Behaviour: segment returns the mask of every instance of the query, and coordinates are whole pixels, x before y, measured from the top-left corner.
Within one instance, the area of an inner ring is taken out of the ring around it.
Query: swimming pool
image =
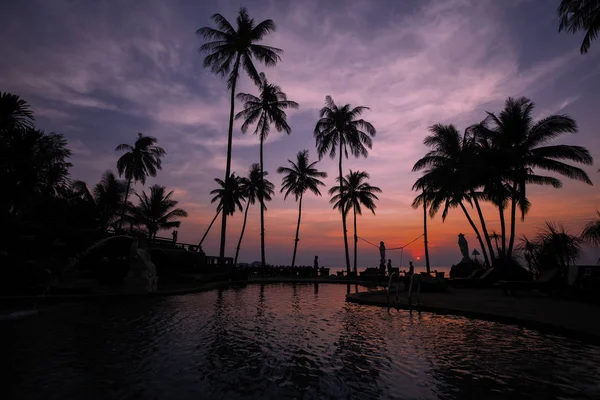
[[[599,399],[600,347],[519,327],[461,317],[391,310],[345,303],[347,285],[325,284],[256,284],[243,287],[182,296],[71,303],[43,307],[38,316],[2,324],[2,362],[10,368],[2,377],[2,390],[10,390],[8,398],[31,399],[81,399],[136,398],[141,399],[274,398],[332,399],[337,398],[443,399],[466,398],[499,399],[507,398],[580,399]]]

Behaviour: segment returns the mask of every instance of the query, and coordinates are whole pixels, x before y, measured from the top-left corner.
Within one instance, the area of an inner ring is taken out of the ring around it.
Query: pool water
[[[600,399],[600,347],[519,327],[459,317],[385,309],[348,303],[343,299],[348,290],[367,290],[356,286],[329,284],[257,284],[244,287],[171,297],[87,302],[42,306],[38,316],[2,323],[1,361],[8,369],[2,373],[1,398],[30,399],[220,399],[254,398],[291,399],[506,399]]]

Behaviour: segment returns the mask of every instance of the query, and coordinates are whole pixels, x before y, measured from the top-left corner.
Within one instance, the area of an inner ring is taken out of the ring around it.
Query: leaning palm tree
[[[259,89],[260,93],[258,98],[252,94],[242,93],[238,94],[237,98],[244,102],[244,109],[236,115],[235,120],[243,119],[244,121],[241,127],[243,133],[247,132],[250,125],[256,123],[254,134],[259,135],[260,145],[260,172],[264,173],[263,148],[264,142],[268,136],[272,123],[278,132],[282,132],[291,133],[291,129],[287,122],[287,116],[285,110],[289,108],[296,109],[299,107],[298,103],[288,100],[286,94],[282,92],[280,87],[267,81],[265,74],[261,72]],[[264,267],[265,264],[265,246],[264,213],[265,209],[263,200],[259,193],[259,201],[261,205],[260,219],[261,223],[261,262]]]
[[[595,220],[594,220],[587,223],[581,235],[581,238],[592,245],[600,247],[600,218]],[[600,217],[600,211],[598,211],[598,217]]]
[[[362,215],[362,207],[364,206],[374,214],[376,206],[374,201],[378,200],[376,193],[382,192],[379,187],[372,186],[365,180],[369,180],[369,173],[362,171],[354,171],[350,170],[349,174],[343,177],[343,185],[335,186],[329,190],[329,194],[333,196],[330,201],[333,205],[334,209],[338,209],[342,212],[348,213],[351,207],[354,215],[354,274],[357,274],[357,246],[358,242],[357,229],[357,214]]]
[[[0,131],[7,129],[16,129],[33,128],[34,117],[29,104],[17,95],[7,92],[0,92]]]
[[[246,9],[242,6],[236,19],[237,29],[220,14],[214,14],[211,18],[218,28],[204,27],[199,29],[195,32],[206,40],[210,40],[199,48],[199,52],[208,53],[203,60],[204,67],[210,68],[213,73],[222,76],[228,75],[227,88],[231,90],[231,101],[228,134],[227,158],[226,165],[225,180],[229,179],[231,166],[232,139],[235,99],[235,91],[239,76],[240,65],[256,84],[260,85],[261,80],[253,61],[254,58],[267,66],[275,66],[278,62],[283,51],[278,48],[257,44],[268,34],[276,30],[274,22],[268,19],[256,24],[254,19],[250,18]],[[223,264],[226,238],[226,222],[229,211],[223,213],[219,260]]]
[[[324,183],[317,178],[326,178],[328,173],[317,170],[315,166],[318,161],[309,163],[309,157],[308,150],[303,150],[298,152],[296,162],[288,160],[291,167],[279,167],[276,172],[285,174],[282,180],[282,187],[280,193],[285,191],[284,200],[288,195],[293,194],[296,200],[299,204],[299,210],[292,262],[291,266],[294,267],[295,263],[299,234],[302,210],[302,201],[304,193],[308,190],[321,197],[319,186],[324,186]]]
[[[559,32],[565,30],[570,33],[574,34],[580,31],[585,31],[585,35],[582,43],[580,49],[581,54],[586,54],[590,48],[592,40],[596,39],[600,34],[600,1],[596,0],[562,0],[558,8],[557,12],[560,18]]]
[[[218,178],[213,179],[220,187],[209,192],[215,196],[211,199],[211,203],[218,202],[217,207],[217,211],[215,216],[209,225],[205,233],[199,243],[199,246],[201,246],[217,217],[223,211],[229,213],[229,215],[233,215],[237,207],[241,212],[243,208],[241,203],[244,198],[244,194],[241,189],[241,177],[236,176],[234,171],[226,182]]]
[[[461,135],[454,125],[436,124],[428,128],[431,134],[425,138],[424,144],[433,149],[413,165],[413,172],[425,170],[423,176],[417,180],[413,186],[413,190],[426,193],[416,197],[412,204],[415,208],[421,206],[425,200],[429,207],[429,211],[432,218],[443,205],[442,220],[444,222],[450,209],[460,207],[477,237],[481,246],[485,263],[491,265],[487,250],[479,230],[464,204],[472,205],[476,199],[474,176],[472,144],[472,137]]]
[[[150,196],[143,190],[142,195],[136,194],[139,200],[139,204],[131,209],[129,217],[134,225],[142,225],[146,227],[150,239],[155,239],[158,231],[167,229],[178,228],[182,222],[176,219],[189,216],[186,211],[177,207],[178,201],[171,199],[173,191],[166,193],[166,187],[158,185],[152,185],[150,188]]]
[[[372,124],[358,117],[369,107],[360,106],[352,108],[349,103],[338,108],[331,96],[326,96],[325,105],[320,111],[320,118],[315,127],[314,132],[318,154],[321,160],[328,152],[332,159],[339,155],[339,173],[340,193],[343,193],[343,174],[342,161],[344,155],[348,159],[349,153],[357,157],[368,157],[368,149],[372,149],[372,139],[376,134],[376,130]],[[350,273],[350,264],[347,234],[345,206],[342,202],[341,209],[347,273]]]
[[[236,250],[234,265],[237,264],[237,261],[242,240],[245,230],[250,203],[254,205],[258,198],[263,198],[262,206],[266,211],[266,206],[264,203],[272,200],[272,196],[274,193],[274,185],[268,180],[263,177],[269,174],[265,171],[262,175],[259,164],[253,163],[249,171],[248,176],[240,178],[240,188],[242,195],[246,202],[246,208],[244,214],[244,219],[240,236]]]
[[[162,170],[162,158],[166,153],[164,149],[156,145],[157,139],[150,136],[145,136],[141,133],[138,133],[138,137],[133,146],[126,144],[121,144],[116,147],[115,151],[126,151],[117,161],[117,169],[120,177],[124,174],[127,181],[127,186],[123,203],[123,209],[122,216],[119,228],[121,228],[123,223],[129,191],[132,181],[145,184],[147,176],[155,177],[158,170]]]
[[[587,183],[593,184],[586,172],[561,160],[566,160],[588,165],[593,164],[593,159],[588,150],[582,146],[564,145],[544,145],[564,133],[576,133],[578,129],[575,120],[565,115],[551,115],[535,122],[532,116],[535,105],[530,99],[524,97],[516,99],[508,97],[504,108],[497,117],[494,113],[488,113],[488,118],[474,128],[481,140],[488,141],[490,149],[496,154],[497,166],[496,178],[510,190],[511,204],[511,221],[510,236],[506,256],[511,258],[515,237],[515,223],[517,206],[520,208],[522,220],[530,206],[526,193],[527,184],[536,184],[561,188],[563,183],[557,178],[538,174],[534,170],[544,170]]]

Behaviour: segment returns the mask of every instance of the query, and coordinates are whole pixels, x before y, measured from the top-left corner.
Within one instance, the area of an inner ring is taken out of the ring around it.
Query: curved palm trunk
[[[488,233],[484,217],[481,208],[477,199],[474,194],[474,190],[471,190],[471,195],[474,201],[477,212],[480,219],[482,230],[489,250],[489,254],[492,262],[493,263],[489,265],[493,265],[495,260],[495,256],[492,243]]]
[[[301,220],[302,199],[303,195],[303,194],[300,195],[299,204],[299,212],[297,226],[295,240],[293,255],[292,263],[291,265],[294,269],[296,256],[298,242],[299,240],[299,232]]]
[[[203,242],[210,230],[212,226],[219,214],[222,210],[222,207],[219,207],[215,216],[211,222],[205,233],[202,238],[200,242],[199,241],[199,246],[201,246]]]
[[[429,255],[428,246],[427,225],[427,210],[426,201],[424,198],[423,202],[424,218],[424,248],[426,260],[426,270],[427,274],[430,274],[430,266]]]
[[[341,208],[343,228],[343,232],[345,251],[345,256],[347,272],[349,275],[351,271],[350,267],[349,250],[347,236],[347,229],[345,209],[343,202],[340,202]],[[343,181],[342,158],[342,145],[340,140],[339,159],[339,168],[340,190],[340,196],[344,195],[343,194]]]
[[[478,229],[469,214],[468,211],[462,202],[459,203],[459,204],[470,224],[477,236],[484,258],[486,265],[490,265],[488,256],[485,245],[482,239]]]
[[[500,222],[501,226],[502,244],[502,256],[506,256],[506,227],[505,222],[504,207],[500,206],[499,209]]]
[[[240,60],[240,54],[238,54],[232,71],[235,75],[236,79],[233,80],[231,90],[231,101],[228,134],[227,157],[226,163],[225,188],[229,188],[228,182],[230,178],[232,145],[232,136],[234,115],[235,103],[235,92],[238,75]],[[225,260],[226,231],[227,225],[227,215],[229,210],[225,210],[222,215],[222,220],[220,244],[219,257],[219,264],[224,266]]]
[[[129,178],[124,199],[121,216],[121,219],[119,223],[119,229],[122,229],[123,224],[126,210],[128,197],[131,183],[132,178]]]
[[[517,186],[517,182],[513,183],[511,210],[511,221],[510,236],[509,243],[507,251],[507,257],[511,259],[515,236],[516,212],[517,201],[516,200],[517,192],[516,194]]]
[[[245,230],[250,202],[251,201],[247,201],[246,208],[244,215],[244,219],[242,228],[239,240],[237,245],[235,257],[234,261],[234,265],[237,265],[237,262],[242,240]]]
[[[264,184],[263,161],[263,137],[261,134],[260,143],[260,171],[261,187],[258,194],[259,199],[260,203],[260,212],[261,234],[260,232],[261,240],[261,264],[263,267],[266,265],[265,258],[265,240],[264,217],[264,201],[263,196]]]
[[[354,263],[353,270],[356,277],[357,275],[357,242],[358,244],[357,227],[356,209],[355,205],[353,205],[354,223]]]

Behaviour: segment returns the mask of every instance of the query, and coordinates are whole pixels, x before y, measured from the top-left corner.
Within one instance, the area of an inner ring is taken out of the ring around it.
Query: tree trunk
[[[125,216],[125,214],[127,206],[127,201],[131,183],[132,178],[130,177],[128,180],[125,196],[122,209],[121,219],[119,223],[119,229],[122,229],[123,224]]]
[[[260,217],[261,231],[260,235],[261,241],[261,266],[265,267],[266,264],[265,259],[265,239],[264,216],[264,200],[263,196],[264,184],[263,159],[263,136],[261,133],[260,142],[260,173],[261,187],[258,193],[258,196],[260,204]]]
[[[502,238],[501,237],[502,243],[502,256],[504,257],[506,254],[506,229],[505,222],[504,207],[500,206],[499,208],[499,212],[501,228],[501,232]]]
[[[231,92],[231,100],[228,134],[227,157],[226,161],[225,190],[229,187],[228,183],[230,178],[232,146],[232,136],[235,105],[235,91],[238,75],[240,60],[240,54],[238,53],[233,69],[232,73],[234,73],[236,78],[232,83]],[[222,214],[222,220],[220,244],[219,257],[219,264],[224,267],[225,261],[226,231],[227,225],[227,217],[229,210],[225,209]]]
[[[475,225],[466,208],[462,202],[461,202],[459,203],[467,219],[477,236],[484,258],[485,263],[490,266],[489,261],[489,260],[485,245],[482,239],[478,229],[476,225]]]
[[[354,223],[354,268],[353,268],[355,276],[357,276],[357,242],[358,244],[357,227],[356,209],[355,205],[353,205]]]
[[[485,240],[488,246],[490,256],[492,264],[489,265],[493,267],[495,257],[492,244],[486,227],[485,220],[478,201],[475,195],[473,190],[471,190],[471,195],[473,198],[478,215],[480,219],[482,229]]]
[[[343,228],[343,232],[345,251],[345,259],[346,263],[347,273],[349,275],[351,271],[350,267],[349,250],[348,242],[347,237],[347,230],[345,209],[343,201],[340,202],[341,208]],[[343,196],[343,181],[342,158],[342,145],[340,140],[339,157],[339,166],[340,192],[340,196]]]
[[[211,222],[205,233],[202,238],[200,242],[199,241],[199,246],[201,246],[203,242],[210,230],[212,226],[219,214],[222,210],[222,207],[219,207],[215,216]]]
[[[509,243],[507,253],[507,258],[512,258],[512,252],[514,244],[515,234],[516,215],[517,199],[516,201],[517,194],[516,192],[517,188],[517,184],[515,181],[513,184],[512,196],[511,213],[511,229]]]
[[[244,215],[244,219],[242,228],[236,251],[234,262],[234,265],[237,265],[237,262],[240,248],[246,225],[248,212],[250,203],[250,201],[247,201],[246,208]]]
[[[424,197],[423,201],[424,217],[424,248],[426,260],[426,268],[427,274],[430,274],[430,266],[429,255],[428,246],[427,225],[427,210],[426,201]]]
[[[294,268],[295,264],[296,255],[298,242],[299,240],[299,232],[301,220],[302,199],[303,195],[303,194],[300,195],[299,204],[299,213],[298,217],[296,233],[294,246],[293,257],[291,266]]]

